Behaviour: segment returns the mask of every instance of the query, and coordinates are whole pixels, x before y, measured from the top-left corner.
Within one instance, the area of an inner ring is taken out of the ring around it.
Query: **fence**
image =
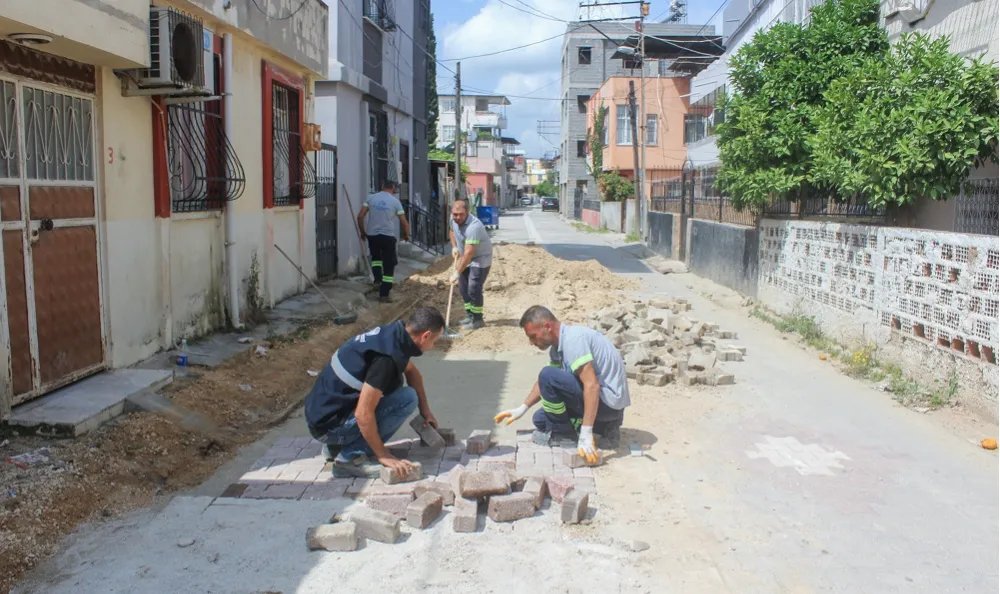
[[[444,253],[447,240],[447,229],[443,223],[440,209],[436,202],[432,202],[429,209],[425,210],[406,201],[404,207],[410,226],[411,243],[422,249],[431,253],[440,255]]]
[[[733,206],[730,198],[724,195],[716,186],[717,168],[679,168],[649,172],[651,183],[651,194],[650,205],[651,211],[656,212],[681,214],[685,217],[754,227],[757,223],[758,214],[750,209],[740,210]]]
[[[849,219],[853,221],[877,224],[883,224],[887,222],[886,211],[884,207],[872,207],[864,197],[855,196],[847,199],[841,199],[830,196],[809,196],[791,200],[787,199],[773,200],[763,208],[764,215],[770,218],[807,218],[815,220],[821,220],[826,218]]]

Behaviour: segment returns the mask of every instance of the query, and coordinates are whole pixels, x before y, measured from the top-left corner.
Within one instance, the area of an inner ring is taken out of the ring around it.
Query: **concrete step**
[[[140,394],[156,392],[172,382],[174,374],[170,371],[142,369],[125,369],[99,373],[13,409],[9,425],[30,430],[41,435],[79,436],[97,428],[103,423],[124,413],[127,399]]]

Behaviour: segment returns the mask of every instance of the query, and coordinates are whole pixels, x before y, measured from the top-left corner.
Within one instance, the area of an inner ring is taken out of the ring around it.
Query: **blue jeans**
[[[383,443],[388,442],[417,408],[418,398],[416,391],[409,387],[402,387],[382,397],[376,406],[375,415],[378,431]],[[373,451],[362,435],[353,412],[342,424],[329,430],[326,434],[317,439],[321,442],[333,446],[342,446],[340,457],[350,460],[361,454],[372,456]]]
[[[560,368],[548,366],[543,368],[539,374],[538,379],[542,407],[533,416],[533,422],[537,430],[562,435],[574,435],[582,422],[584,411],[584,403],[583,386],[578,377]],[[595,433],[602,435],[609,429],[620,427],[623,421],[623,410],[615,410],[605,404],[603,400],[599,400],[597,416],[594,427]]]

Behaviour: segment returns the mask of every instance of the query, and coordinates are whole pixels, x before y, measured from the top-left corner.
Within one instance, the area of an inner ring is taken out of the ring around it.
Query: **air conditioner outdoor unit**
[[[137,83],[140,88],[162,88],[165,95],[176,94],[214,94],[214,72],[212,68],[212,33],[207,34],[203,23],[198,19],[171,8],[153,7],[150,11],[150,67],[140,71]]]

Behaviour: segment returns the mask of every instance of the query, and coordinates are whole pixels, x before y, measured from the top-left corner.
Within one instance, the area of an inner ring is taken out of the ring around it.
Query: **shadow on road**
[[[552,255],[560,259],[570,261],[580,261],[595,260],[614,273],[633,274],[646,273],[650,272],[649,268],[630,251],[628,246],[616,248],[605,245],[575,244],[557,244],[547,243],[542,246]]]

